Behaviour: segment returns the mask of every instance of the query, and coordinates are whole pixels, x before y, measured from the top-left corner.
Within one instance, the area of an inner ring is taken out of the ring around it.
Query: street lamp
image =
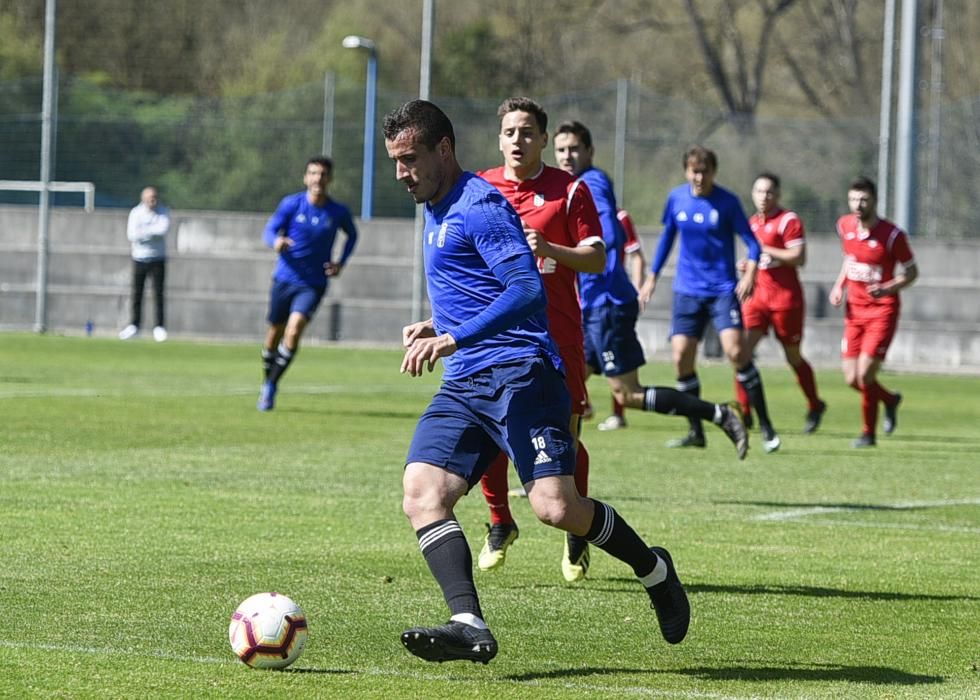
[[[364,128],[363,163],[361,220],[369,220],[372,216],[374,149],[374,130],[376,99],[377,67],[377,50],[374,42],[367,38],[354,35],[349,35],[344,38],[342,43],[343,47],[351,49],[364,49],[368,52]]]

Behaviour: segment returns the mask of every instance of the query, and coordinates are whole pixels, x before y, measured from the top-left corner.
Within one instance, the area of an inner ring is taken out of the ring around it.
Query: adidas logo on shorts
[[[539,451],[535,460],[534,464],[537,465],[552,462],[552,459],[543,451]]]

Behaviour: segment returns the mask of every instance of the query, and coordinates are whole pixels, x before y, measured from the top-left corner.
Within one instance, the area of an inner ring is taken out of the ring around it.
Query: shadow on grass
[[[910,673],[894,668],[871,666],[846,666],[830,664],[804,666],[798,665],[753,667],[748,665],[715,668],[699,667],[659,670],[624,668],[588,668],[560,669],[543,672],[535,672],[506,676],[511,681],[534,681],[552,679],[566,679],[570,677],[599,676],[618,674],[674,674],[695,677],[703,680],[726,681],[760,681],[848,682],[896,685],[919,685],[944,683],[944,677]]]
[[[980,596],[874,591],[849,590],[814,586],[768,584],[746,585],[729,585],[706,583],[692,583],[685,582],[684,587],[688,593],[723,593],[741,595],[777,595],[815,597],[832,597],[850,599],[863,599],[879,601],[980,601]],[[603,589],[591,585],[588,591],[604,590],[608,592],[631,592],[635,589],[636,578],[610,577],[602,581],[621,583],[630,589],[609,588]]]
[[[910,511],[931,509],[944,506],[919,505],[915,506],[870,504],[861,503],[791,502],[730,500],[728,501],[712,501],[717,505],[754,506],[772,508],[793,508],[838,509],[859,511],[863,510],[880,511]]]

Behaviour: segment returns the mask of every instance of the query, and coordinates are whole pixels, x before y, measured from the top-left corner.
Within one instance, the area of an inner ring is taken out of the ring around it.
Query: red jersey
[[[785,265],[767,255],[763,254],[760,258],[753,299],[763,304],[770,310],[786,310],[802,306],[805,300],[796,267]],[[752,216],[749,221],[753,233],[761,246],[766,246],[782,249],[791,249],[805,244],[805,232],[801,221],[796,212],[780,209],[767,216],[757,213]]]
[[[506,179],[502,166],[477,173],[500,190],[518,213],[526,227],[539,230],[548,242],[568,247],[587,246],[603,243],[599,218],[591,194],[586,186],[564,171],[545,165],[536,177],[520,181]],[[560,350],[564,346],[583,346],[582,315],[576,287],[576,272],[570,268],[559,264],[553,259],[537,257],[537,262],[544,284],[547,297],[547,311],[551,336]]]
[[[855,214],[847,214],[837,221],[837,230],[840,237],[844,256],[847,297],[848,306],[856,305],[862,307],[862,311],[889,313],[898,310],[900,303],[898,294],[891,294],[875,298],[868,293],[867,286],[873,283],[883,283],[893,280],[896,262],[906,265],[914,263],[914,256],[909,243],[907,234],[893,223],[881,218],[870,231],[859,231],[859,220]]]
[[[642,251],[642,243],[637,235],[634,224],[628,212],[622,208],[617,211],[617,218],[620,222],[625,232],[626,238],[623,253],[626,254]]]

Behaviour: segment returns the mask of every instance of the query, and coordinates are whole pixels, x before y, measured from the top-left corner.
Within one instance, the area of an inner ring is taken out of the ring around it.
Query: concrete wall
[[[169,243],[171,255],[167,273],[168,330],[174,338],[210,338],[258,341],[264,330],[267,298],[274,255],[261,243],[261,231],[268,214],[238,214],[222,212],[176,211]],[[97,335],[112,336],[128,323],[131,264],[125,230],[127,211],[114,210],[89,213],[60,207],[51,213],[47,328],[53,332],[82,333],[90,320]],[[941,371],[980,371],[980,244],[961,242],[940,242],[913,240],[920,272],[918,283],[903,294],[902,323],[889,355],[889,364]],[[332,286],[306,336],[311,342],[335,340],[398,344],[401,326],[411,320],[413,221],[403,219],[379,219],[359,223],[359,245],[345,273]],[[30,330],[34,325],[37,252],[37,208],[30,206],[1,206],[0,211],[0,329]],[[829,306],[825,299],[840,267],[840,249],[834,236],[811,234],[807,267],[802,271],[809,306],[804,351],[815,363],[837,365],[842,324],[841,311]],[[669,360],[667,337],[673,268],[668,266],[653,301],[640,320],[638,331],[651,359]],[[778,343],[764,340],[759,353],[762,362],[782,362]],[[144,323],[153,323],[152,291],[147,289],[144,304]],[[648,259],[655,249],[655,233],[642,235]]]

